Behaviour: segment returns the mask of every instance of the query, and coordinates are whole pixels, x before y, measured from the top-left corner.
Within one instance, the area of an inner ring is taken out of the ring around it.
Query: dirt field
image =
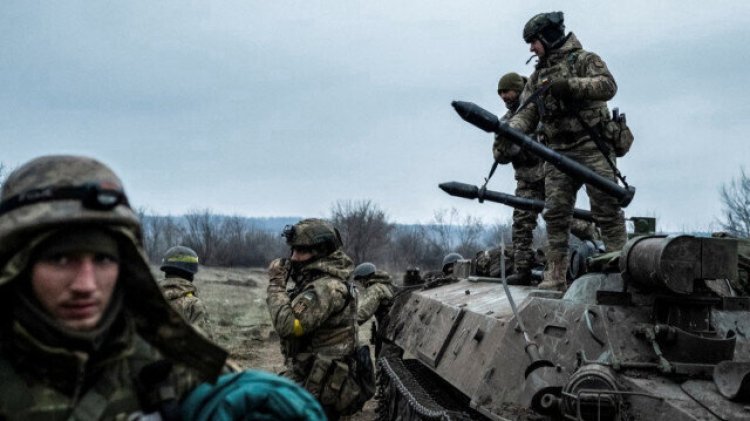
[[[199,297],[206,303],[213,325],[215,340],[231,353],[231,359],[243,367],[271,371],[277,373],[282,370],[283,362],[280,354],[278,337],[272,328],[265,301],[267,281],[267,277],[264,269],[202,268],[196,277],[195,283],[199,290]],[[375,402],[369,401],[362,413],[344,419],[362,421],[375,419]],[[364,328],[362,334],[369,333]]]

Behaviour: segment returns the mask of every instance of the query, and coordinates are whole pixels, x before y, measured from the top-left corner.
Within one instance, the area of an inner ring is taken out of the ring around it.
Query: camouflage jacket
[[[206,308],[202,301],[197,296],[197,288],[191,281],[177,277],[168,277],[159,284],[165,296],[170,304],[189,322],[194,326],[199,328],[203,333],[210,337],[212,332],[210,322]]]
[[[19,322],[13,322],[0,335],[0,420],[124,419],[137,412],[152,412],[155,408],[145,408],[136,382],[141,369],[152,363],[164,359],[159,352],[139,336],[135,331],[133,322],[126,318],[124,325],[118,329],[121,333],[105,341],[95,353],[75,351],[50,343],[32,334]],[[175,364],[167,380],[178,400],[199,383],[196,376],[184,366]],[[156,389],[147,393],[157,394]]]
[[[296,361],[301,354],[320,354],[336,358],[352,355],[358,340],[357,335],[356,315],[357,301],[346,282],[353,268],[352,260],[340,249],[330,255],[306,265],[291,275],[291,280],[295,282],[295,287],[290,293],[285,289],[284,280],[276,277],[286,277],[286,273],[272,274],[267,291],[267,302],[272,322],[276,331],[280,336],[288,366]]]
[[[576,115],[580,116],[587,125],[597,130],[611,118],[606,104],[616,93],[617,85],[603,60],[596,54],[584,50],[574,34],[570,33],[567,40],[560,48],[551,51],[540,60],[525,87],[522,96],[528,97],[546,84],[563,79],[568,81],[571,91],[571,98],[564,100],[555,99],[548,91],[530,103],[511,118],[508,124],[512,127],[529,134],[541,122],[541,132],[547,145],[557,150],[567,150],[575,148],[585,148],[596,149],[596,145],[589,141],[587,130],[582,126]]]
[[[378,271],[369,279],[358,297],[357,318],[359,324],[363,324],[373,316],[387,310],[392,303],[394,292],[391,277],[385,272]]]
[[[531,183],[540,181],[544,178],[543,163],[539,158],[502,138],[502,136],[496,135],[493,145],[493,155],[498,162],[503,162],[503,156],[512,163],[514,170],[514,175],[515,179]],[[501,117],[501,121],[508,122],[513,116],[525,97],[521,96],[513,109],[509,109],[504,116]]]

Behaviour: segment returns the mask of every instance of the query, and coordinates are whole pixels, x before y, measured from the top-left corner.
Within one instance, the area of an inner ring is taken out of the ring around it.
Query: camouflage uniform
[[[198,327],[203,333],[210,337],[212,332],[211,325],[206,308],[202,301],[197,297],[197,288],[191,281],[175,276],[168,276],[159,284],[163,292],[169,303],[189,322],[194,326]]]
[[[606,101],[613,97],[617,89],[614,79],[600,57],[583,49],[574,34],[570,33],[560,47],[546,51],[526,85],[523,96],[528,96],[540,89],[546,83],[567,80],[571,99],[559,100],[548,92],[538,98],[510,119],[509,126],[527,133],[541,123],[541,134],[545,143],[554,150],[586,166],[602,176],[615,181],[614,172],[575,114],[579,114],[585,123],[596,130],[610,119]],[[549,244],[548,258],[550,262],[564,262],[567,254],[569,231],[577,192],[582,183],[563,173],[549,163],[544,163],[546,201],[543,216],[546,222]],[[619,250],[626,241],[624,217],[617,200],[587,184],[586,190],[591,202],[591,210],[608,250]],[[609,159],[615,163],[614,153],[610,152]]]
[[[118,178],[103,164],[88,158],[65,156],[50,156],[36,159],[15,170],[3,186],[0,219],[0,322],[0,420],[53,419],[126,419],[134,414],[156,412],[169,403],[175,404],[200,382],[214,379],[223,367],[226,353],[196,332],[167,304],[158,288],[142,250],[140,224],[136,215],[128,206]],[[116,240],[119,257],[119,275],[112,298],[97,325],[89,330],[71,330],[42,308],[28,286],[31,282],[30,269],[47,240],[63,241],[82,231],[97,232]]]
[[[541,200],[545,199],[543,162],[528,152],[521,150],[517,150],[510,159],[513,166],[516,183],[515,195],[523,198]],[[532,249],[533,237],[533,232],[537,225],[538,212],[530,210],[513,209],[512,236],[512,247],[513,259],[516,273],[530,270],[533,264],[534,254]],[[497,136],[493,145],[493,155],[497,158],[513,145]],[[523,100],[519,99],[500,120],[507,122],[514,114]]]
[[[330,419],[355,412],[363,406],[361,386],[357,382],[356,364],[351,360],[358,346],[357,325],[357,300],[346,282],[353,267],[352,260],[339,248],[334,252],[295,269],[283,259],[274,260],[269,267],[269,285],[267,289],[267,303],[273,325],[280,337],[287,370],[283,374],[302,385],[321,401]],[[295,287],[290,293],[285,289],[287,280],[294,281]]]
[[[383,317],[378,317],[387,311],[392,303],[394,292],[392,281],[390,276],[385,271],[377,271],[374,275],[365,281],[364,289],[360,294],[358,299],[357,318],[359,324],[363,324],[374,315],[380,320]]]

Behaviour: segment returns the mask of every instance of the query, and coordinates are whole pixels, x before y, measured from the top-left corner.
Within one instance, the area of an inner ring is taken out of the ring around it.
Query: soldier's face
[[[538,57],[542,58],[546,52],[542,43],[539,39],[536,39],[530,43],[529,44],[530,48],[530,52],[535,53]]]
[[[499,94],[501,98],[508,107],[512,106],[518,99],[519,95],[518,91],[512,90],[504,90],[506,89],[499,91]]]
[[[95,328],[110,303],[119,273],[119,263],[109,256],[91,253],[69,253],[39,260],[33,264],[31,276],[32,289],[42,308],[64,327],[77,331],[87,331]]]
[[[314,254],[312,249],[303,247],[292,247],[292,255],[290,259],[291,261],[301,263],[305,262],[313,258]]]

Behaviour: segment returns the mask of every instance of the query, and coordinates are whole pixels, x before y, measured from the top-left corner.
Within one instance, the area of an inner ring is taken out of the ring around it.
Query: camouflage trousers
[[[532,250],[533,232],[537,225],[538,212],[524,210],[514,209],[513,213],[512,234],[513,259],[516,272],[522,269],[530,269],[534,262],[534,251]],[[521,179],[517,179],[517,186],[514,194],[519,197],[530,199],[545,200],[545,191],[544,178],[536,181],[528,181]]]
[[[563,173],[549,163],[545,163],[545,182],[546,200],[543,215],[547,228],[550,253],[566,254],[568,249],[569,231],[571,226],[572,214],[578,190],[582,187],[582,183]],[[601,236],[607,251],[617,251],[623,247],[627,238],[623,213],[616,199],[587,184],[586,191],[589,198],[591,209],[596,225],[601,231]],[[615,180],[614,172],[607,162],[605,158],[591,141],[578,148],[562,152],[566,156],[586,166],[598,174],[608,179]],[[615,156],[610,156],[613,163]]]

